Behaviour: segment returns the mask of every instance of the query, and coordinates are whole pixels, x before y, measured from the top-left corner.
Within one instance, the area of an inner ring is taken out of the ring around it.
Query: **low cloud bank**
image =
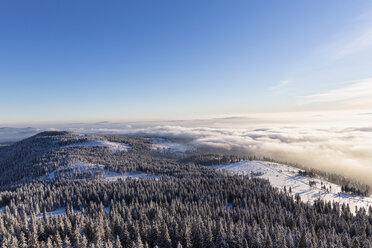
[[[302,123],[278,121],[272,122],[260,120],[256,118],[226,118],[190,121],[180,121],[132,123],[117,123],[107,122],[84,124],[84,123],[53,127],[60,130],[67,130],[88,133],[101,133],[130,134],[176,138],[181,141],[200,148],[219,149],[225,149],[232,152],[263,157],[268,157],[280,161],[284,161],[339,174],[356,179],[372,186],[372,126],[369,125],[371,116],[357,114],[366,121],[368,117],[368,122],[358,122],[358,126],[350,122],[342,126],[332,124],[341,123],[337,117],[334,123],[325,125],[322,119],[315,124],[307,122]],[[27,130],[31,133],[38,129]],[[15,137],[23,136],[14,134]],[[1,137],[7,136],[3,133]],[[48,129],[44,126],[43,130]]]
[[[150,135],[154,135],[167,136],[179,138],[186,138],[191,141],[189,143],[198,147],[221,148],[231,151],[263,157],[268,157],[280,161],[285,161],[329,172],[332,172],[357,179],[372,186],[372,130],[368,128],[328,129],[315,129],[300,127],[282,127],[258,129],[227,129],[201,128],[195,128],[176,126],[157,126],[140,130],[132,131]]]
[[[121,123],[101,123],[85,127],[70,127],[70,130],[85,132],[117,133],[167,137],[174,138],[200,148],[221,149],[240,154],[254,155],[258,157],[267,157],[279,161],[294,163],[304,166],[338,174],[356,179],[372,186],[372,126],[339,126],[320,124],[322,125],[305,124],[307,125],[292,123],[288,125],[281,123],[259,123],[255,120],[253,125],[246,125],[248,128],[242,128],[246,119],[240,120],[234,117],[234,121],[239,120],[240,125],[235,125],[231,119],[225,118],[220,120],[173,122],[119,124]]]
[[[14,142],[31,136],[40,132],[40,129],[33,128],[29,127],[23,128],[0,127],[0,143],[10,142]]]

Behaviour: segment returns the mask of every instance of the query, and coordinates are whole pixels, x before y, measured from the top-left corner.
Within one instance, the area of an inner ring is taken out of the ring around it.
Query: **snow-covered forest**
[[[271,181],[251,173],[233,173],[205,166],[207,160],[213,164],[212,157],[223,163],[236,162],[242,158],[213,155],[206,156],[187,154],[180,156],[170,156],[167,152],[159,151],[159,144],[154,144],[152,139],[129,136],[99,135],[85,135],[67,132],[45,132],[8,146],[0,147],[0,244],[5,247],[178,247],[370,247],[372,240],[372,207],[353,209],[346,203],[323,201],[322,197],[309,204],[287,190],[270,185]]]

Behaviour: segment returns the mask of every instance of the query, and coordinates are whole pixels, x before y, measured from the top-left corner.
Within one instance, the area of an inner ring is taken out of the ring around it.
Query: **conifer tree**
[[[19,238],[19,248],[26,248],[27,246],[27,240],[23,231],[21,231]]]
[[[138,234],[137,239],[134,243],[133,241],[132,248],[144,248],[144,246],[142,242],[141,238]]]
[[[123,247],[120,240],[119,236],[116,236],[115,244],[114,247],[117,248],[123,248]]]
[[[61,237],[58,231],[55,236],[55,241],[54,239],[55,247],[58,248],[63,248],[63,242]]]

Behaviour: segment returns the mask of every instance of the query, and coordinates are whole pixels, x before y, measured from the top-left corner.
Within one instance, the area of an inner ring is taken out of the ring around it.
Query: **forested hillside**
[[[9,146],[0,148],[0,172],[2,189],[0,193],[0,244],[4,247],[166,247],[370,247],[372,240],[372,209],[366,212],[363,208],[353,215],[348,206],[321,202],[316,202],[312,207],[272,187],[266,180],[234,175],[195,164],[192,159],[172,159],[152,149],[149,140],[136,137],[84,135],[64,132],[46,132]],[[109,180],[92,169],[90,176],[86,176],[78,167],[73,167],[69,177],[62,174],[50,178],[51,173],[67,168],[74,163],[86,163],[105,166],[100,171],[116,173],[120,175],[130,172],[149,173],[158,177],[146,178],[119,177],[115,180]],[[118,144],[124,144],[131,149],[116,149]]]

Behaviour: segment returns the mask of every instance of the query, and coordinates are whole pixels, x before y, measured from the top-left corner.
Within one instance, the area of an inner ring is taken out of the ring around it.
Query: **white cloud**
[[[234,152],[272,158],[281,161],[285,161],[323,170],[330,172],[336,172],[345,176],[355,178],[372,185],[372,153],[369,151],[372,146],[372,135],[371,128],[312,128],[300,126],[285,127],[278,125],[265,128],[230,129],[172,126],[154,126],[131,131],[155,135],[184,138],[189,141],[189,144],[202,148],[225,149]]]
[[[0,143],[3,142],[11,142],[26,138],[31,136],[39,132],[40,132],[41,129],[37,129],[29,127],[25,128],[16,128],[4,127],[0,127]]]
[[[351,176],[371,185],[372,179],[372,155],[369,148],[372,147],[372,132],[367,132],[356,129],[351,129],[347,130],[341,129],[318,129],[294,127],[292,128],[283,128],[279,127],[262,130],[252,129],[227,129],[193,128],[173,127],[169,126],[161,129],[161,134],[166,135],[188,137],[193,139],[192,144],[198,146],[202,146],[220,148],[224,148],[233,151],[251,154],[264,157],[270,157],[277,160],[301,164],[310,167],[328,171],[340,173],[346,176]],[[157,128],[147,130],[153,134],[158,134]]]
[[[164,136],[182,139],[185,143],[199,147],[215,149],[225,149],[234,152],[272,158],[277,160],[300,164],[310,167],[337,173],[357,179],[372,186],[372,116],[370,112],[340,111],[337,112],[311,112],[264,114],[253,114],[244,118],[224,118],[204,120],[168,122],[118,123],[88,123],[74,124],[56,127],[60,129],[91,133],[140,134],[146,134],[152,136]]]
[[[162,136],[182,139],[187,143],[202,148],[208,148],[213,150],[224,149],[234,152],[272,158],[281,161],[285,161],[340,174],[357,179],[372,186],[372,154],[369,150],[372,146],[372,115],[360,114],[365,112],[346,111],[330,112],[319,112],[284,113],[270,114],[253,114],[244,118],[225,118],[205,120],[169,122],[140,123],[124,124],[116,124],[112,126],[114,133],[146,134],[153,136]],[[91,128],[85,127],[77,131],[86,129],[90,132],[102,131],[109,132],[110,128],[110,123]],[[341,94],[342,91],[336,91],[336,95]]]
[[[270,86],[270,90],[277,90],[283,88],[287,86],[291,83],[291,80],[281,80],[279,83],[271,87]]]
[[[301,97],[301,104],[306,104],[321,103],[325,104],[336,103],[342,108],[347,107],[351,107],[372,108],[372,78],[367,78],[353,83],[347,86],[341,88],[330,90],[326,92],[304,96]]]
[[[354,54],[368,51],[372,51],[372,28],[369,28],[359,35],[353,39],[347,42],[340,50],[338,54],[339,57],[343,57]]]

